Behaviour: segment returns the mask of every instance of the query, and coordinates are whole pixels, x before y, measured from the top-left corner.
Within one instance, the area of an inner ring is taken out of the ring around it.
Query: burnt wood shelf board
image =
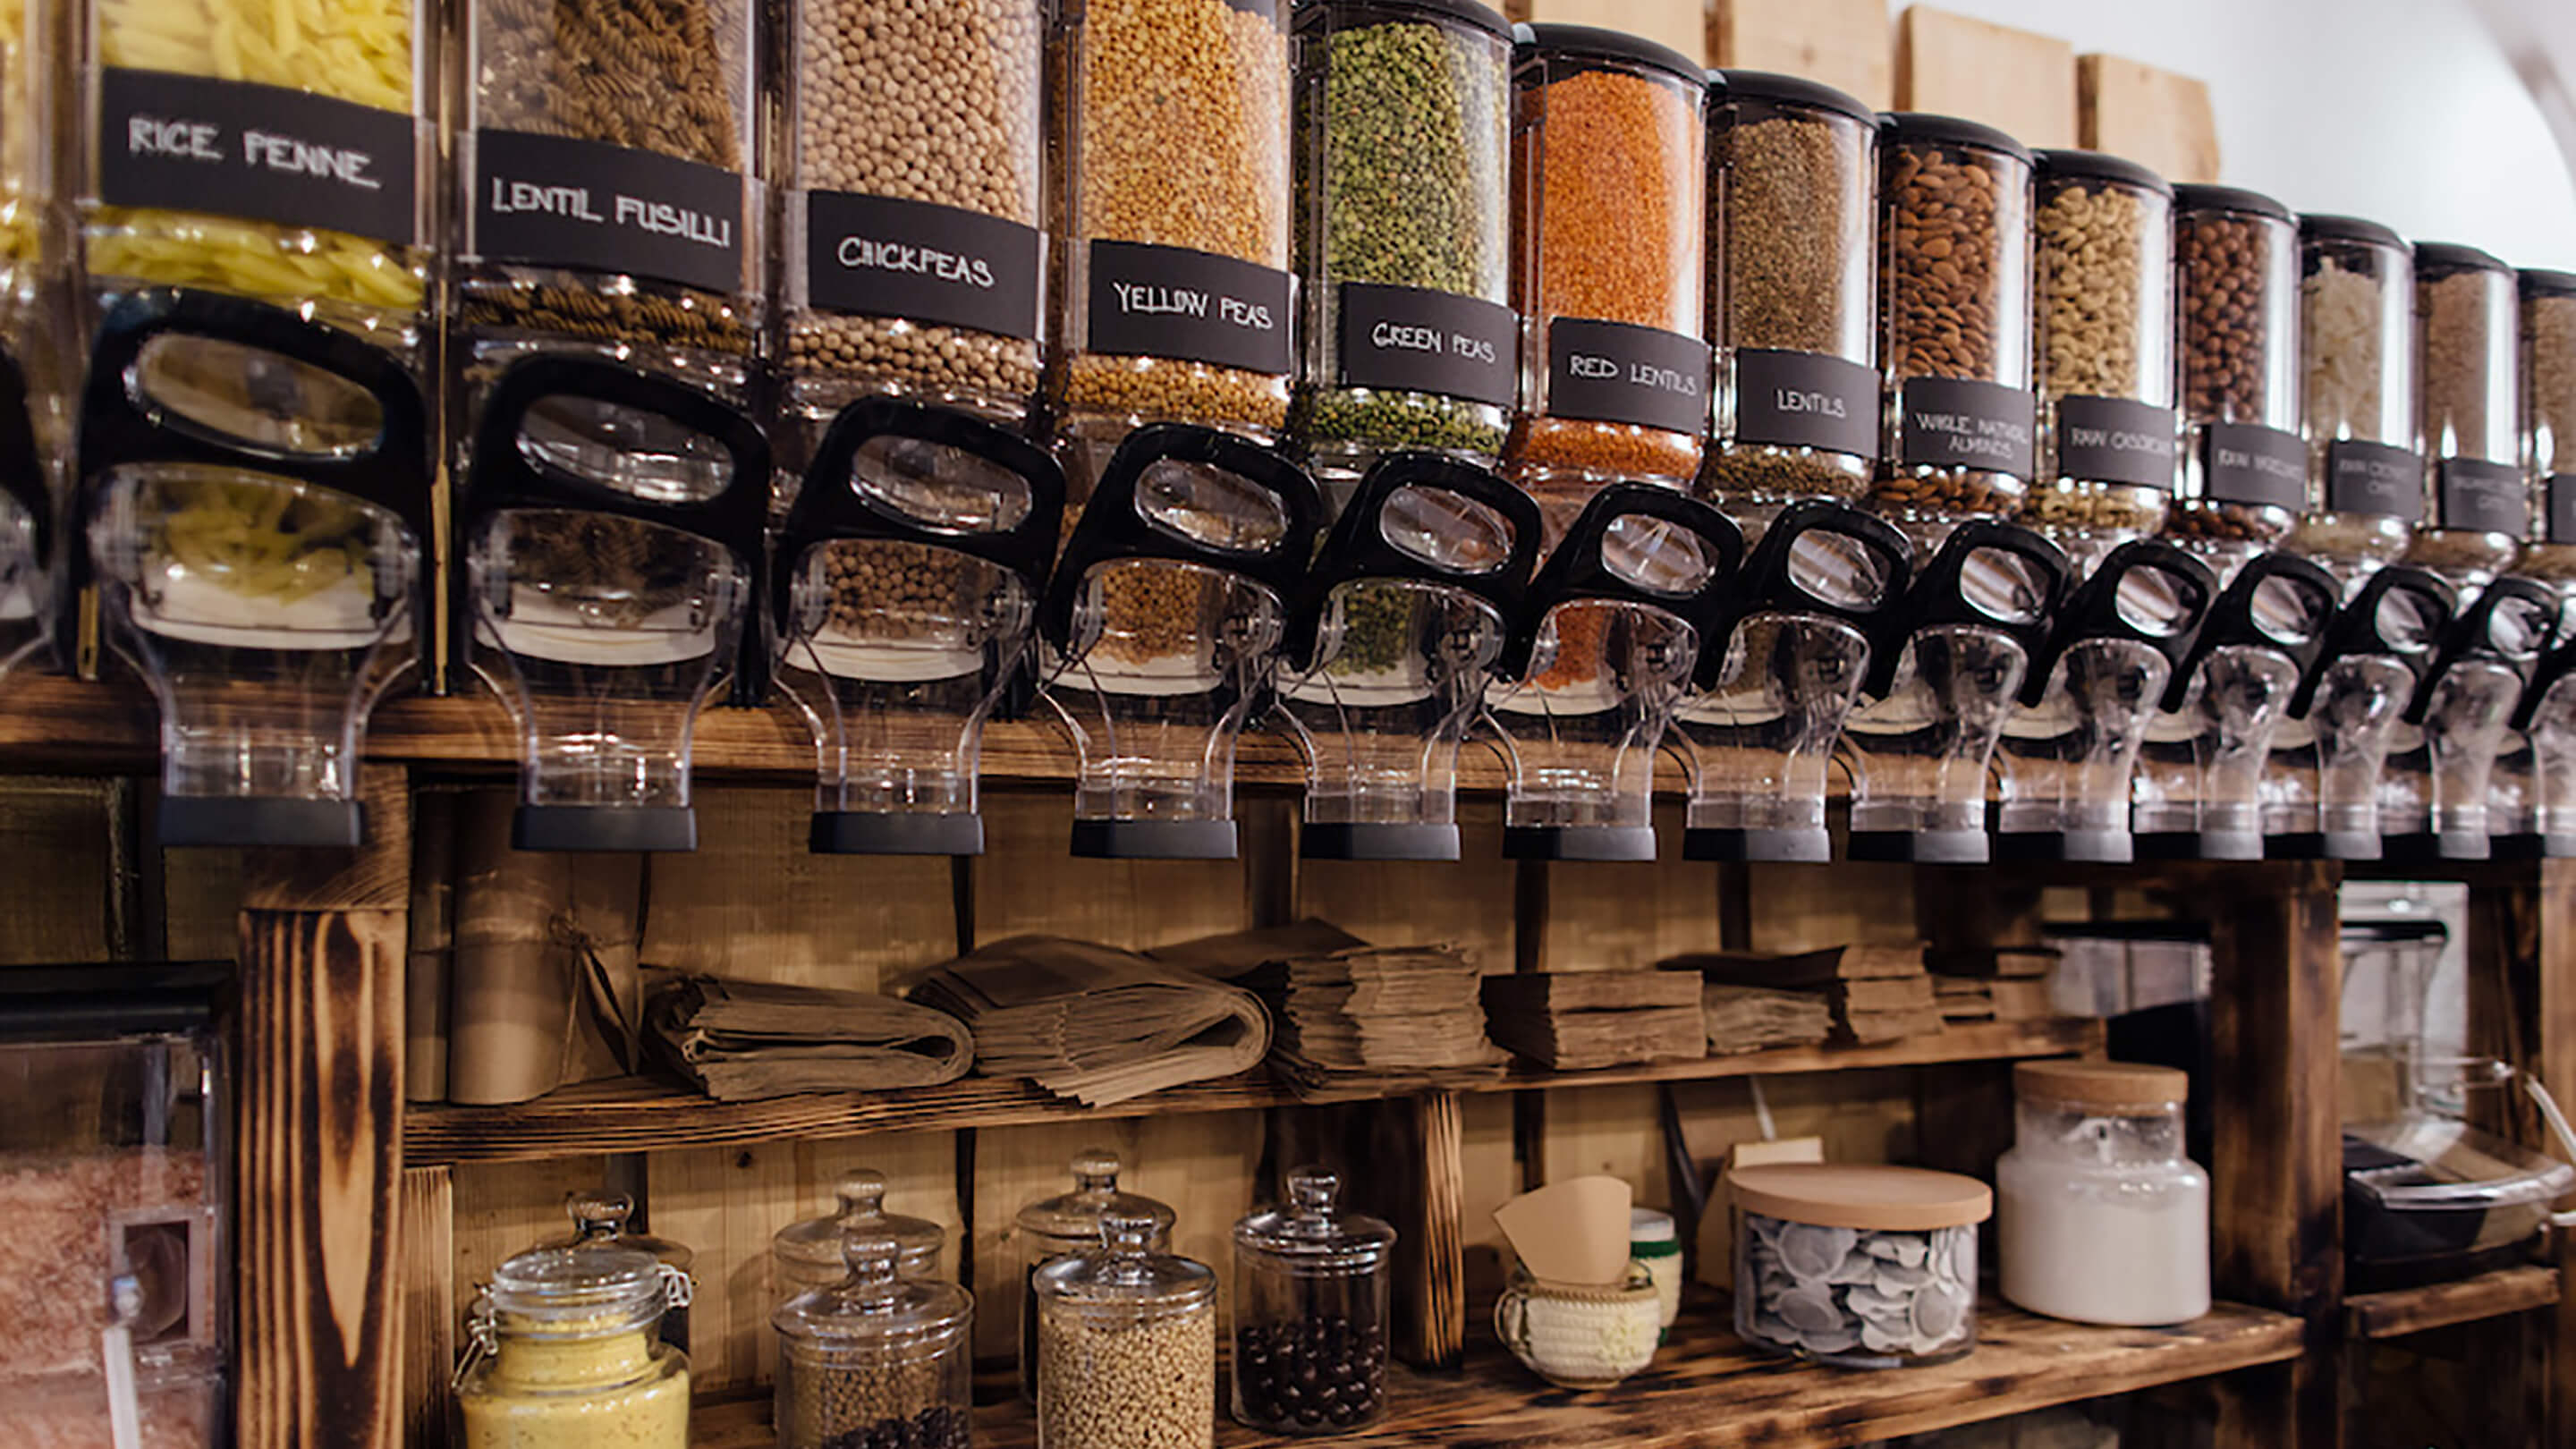
[[[2546,1307],[2560,1301],[2559,1270],[2542,1266],[2525,1266],[2496,1271],[2456,1282],[2348,1296],[2344,1304],[2348,1334],[2361,1339],[2384,1339]]]

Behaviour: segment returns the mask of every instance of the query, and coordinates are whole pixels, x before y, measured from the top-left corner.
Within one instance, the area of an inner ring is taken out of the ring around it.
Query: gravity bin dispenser
[[[59,524],[51,478],[57,476],[37,442],[30,388],[24,371],[5,347],[0,347],[0,681],[45,653],[55,622]]]
[[[2115,547],[2061,610],[2044,650],[2034,658],[1999,744],[2000,794],[1998,849],[2009,858],[2125,863],[2132,858],[2132,777],[2144,738],[2177,667],[2186,659],[2218,589],[2214,574],[2197,557],[2168,542],[2138,538]]]
[[[164,845],[356,846],[364,835],[356,779],[365,720],[382,693],[423,661],[422,542],[430,530],[431,474],[424,400],[396,358],[343,331],[261,303],[203,292],[146,288],[121,300],[101,323],[83,403],[80,506],[107,640],[149,684],[159,707],[163,757],[159,836]]]
[[[1090,857],[1228,859],[1237,853],[1232,801],[1234,752],[1241,729],[1263,699],[1299,583],[1314,552],[1321,502],[1309,477],[1275,451],[1237,436],[1194,425],[1159,422],[1128,433],[1103,468],[1050,580],[1040,613],[1042,698],[1079,752],[1072,853]]]
[[[513,847],[525,850],[687,851],[696,845],[690,800],[690,744],[700,708],[735,669],[766,663],[742,643],[763,568],[763,527],[771,483],[768,447],[754,424],[701,389],[598,360],[539,354],[513,364],[490,389],[474,439],[457,531],[467,571],[459,632],[471,667],[508,704],[521,745],[520,801],[513,823]]]
[[[1671,731],[1690,780],[1685,857],[1699,860],[1824,862],[1831,857],[1825,800],[1833,748],[1866,680],[1873,639],[1887,633],[1905,594],[1913,559],[1906,538],[1893,525],[1846,505],[1813,499],[1789,504],[1774,515],[1704,632],[1692,688],[1676,710]]]
[[[1461,741],[1479,718],[1511,629],[1523,612],[1541,539],[1541,512],[1530,496],[1482,469],[1437,454],[1385,454],[1363,476],[1307,576],[1298,607],[1290,619],[1275,717],[1308,762],[1301,853],[1316,859],[1455,860],[1461,849],[1453,804]]]
[[[1510,762],[1504,850],[1509,858],[1648,862],[1656,857],[1650,798],[1656,755],[1673,711],[1691,680],[1702,642],[1700,625],[1734,579],[1743,557],[1742,535],[1724,514],[1676,491],[1648,483],[1616,483],[1596,491],[1542,565],[1502,662],[1490,701]]]
[[[2379,788],[2379,828],[2385,855],[2401,860],[2490,858],[2490,830],[2512,827],[2513,808],[2494,810],[2493,769],[2533,668],[2555,638],[2560,605],[2553,591],[2533,580],[2509,577],[2490,583],[2464,606],[2440,638],[2430,665],[2419,679],[2391,738]]]
[[[2527,744],[2517,761],[2519,794],[2512,819],[2498,822],[2492,847],[2502,858],[2576,858],[2576,635],[2567,635],[2536,663],[2510,724]]]
[[[1851,782],[1850,854],[1855,860],[1983,864],[1992,853],[1986,828],[1987,775],[1997,743],[2069,588],[2072,567],[2062,549],[2027,528],[1973,519],[1953,526],[1874,642],[1865,703],[1846,721],[1840,753]]]
[[[2389,566],[2368,575],[2328,627],[2324,643],[2292,698],[2288,719],[2277,733],[2261,786],[2267,857],[2377,860],[2381,854],[2379,786],[2393,735],[2432,662],[2435,645],[2445,636],[2457,609],[2456,594],[2439,577],[2411,566]]]
[[[2260,789],[2265,765],[2301,680],[2322,649],[2339,593],[2332,575],[2307,559],[2269,552],[2241,564],[2203,623],[2189,652],[2174,669],[2139,756],[2133,817],[2137,854],[2150,859],[2258,860],[2264,856]],[[2202,553],[2218,565],[2224,558]]]
[[[977,777],[983,724],[1028,659],[1046,573],[1060,530],[1065,480],[1050,456],[1018,435],[958,411],[878,397],[846,406],[831,424],[805,474],[779,543],[774,598],[778,685],[806,718],[817,740],[819,784],[809,843],[819,853],[974,855],[983,849]]]

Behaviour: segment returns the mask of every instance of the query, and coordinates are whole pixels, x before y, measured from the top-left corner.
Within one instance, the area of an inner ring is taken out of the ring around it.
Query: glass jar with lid
[[[2524,446],[2531,495],[2532,527],[2515,569],[2519,574],[2541,580],[2565,595],[2576,591],[2576,272],[2525,270],[2519,274]]]
[[[583,1250],[610,1247],[645,1253],[693,1284],[694,1250],[684,1244],[630,1228],[635,1206],[631,1196],[623,1193],[577,1191],[566,1196],[565,1207],[575,1229],[570,1235],[537,1244],[540,1249]],[[688,1298],[684,1296],[674,1301],[659,1322],[662,1341],[685,1353],[689,1346]]]
[[[648,1254],[616,1245],[532,1249],[503,1263],[476,1302],[469,1327],[470,1348],[454,1379],[461,1447],[471,1449],[685,1449],[689,1441],[689,1370],[685,1353],[656,1339],[655,1328],[667,1309],[687,1306],[689,1279]]]
[[[2288,537],[2305,502],[2307,465],[2302,437],[2298,340],[2300,293],[2298,224],[2286,205],[2254,192],[2205,184],[2175,187],[2175,238],[2184,439],[2181,485],[2164,527],[2164,537],[2207,557],[2225,583],[2250,558]]]
[[[783,1227],[772,1238],[772,1256],[782,1300],[809,1290],[840,1285],[848,1275],[844,1246],[849,1236],[882,1233],[897,1241],[900,1275],[909,1278],[940,1278],[946,1230],[931,1220],[886,1212],[882,1203],[889,1186],[883,1172],[863,1167],[843,1174],[835,1188],[836,1210]]]
[[[2189,1082],[2182,1070],[2147,1065],[2071,1060],[2018,1063],[2015,1068],[2017,1143],[1997,1164],[2001,1293],[2022,1308],[2070,1321],[2120,1326],[2170,1325],[2195,1319],[2209,1310],[2209,1176],[2185,1156],[2183,1110]]]
[[[1342,1183],[1337,1173],[1306,1166],[1287,1175],[1288,1202],[1247,1216],[1235,1225],[1233,1414],[1240,1423],[1269,1433],[1333,1434],[1377,1421],[1385,1410],[1384,1376],[1389,1354],[1392,1226],[1376,1218],[1340,1211],[1335,1202]]]
[[[901,1268],[908,1241],[894,1232],[862,1223],[841,1239],[846,1272],[835,1284],[798,1293],[771,1317],[781,1342],[773,1412],[779,1449],[860,1449],[864,1446],[900,1446],[904,1449],[965,1449],[970,1441],[972,1296],[955,1283],[910,1275]]]
[[[1175,1217],[1172,1208],[1156,1200],[1120,1191],[1117,1183],[1122,1164],[1116,1153],[1096,1149],[1078,1154],[1068,1164],[1075,1190],[1025,1206],[1016,1216],[1021,1281],[1024,1286],[1019,1340],[1022,1394],[1034,1402],[1037,1382],[1037,1301],[1031,1283],[1039,1269],[1059,1258],[1091,1251],[1099,1246],[1102,1220],[1113,1212],[1145,1217],[1154,1225],[1147,1245],[1158,1252],[1165,1246]]]
[[[1882,1369],[1946,1362],[1971,1352],[1976,1335],[1977,1226],[1991,1214],[1992,1195],[1984,1183],[1960,1175],[1903,1167],[1833,1164],[1767,1164],[1736,1169],[1727,1180],[1742,1222],[1737,1240],[1735,1316],[1736,1335],[1757,1347],[1848,1368]]]
[[[2422,463],[2416,447],[2413,332],[2414,298],[2412,251],[2395,232],[2376,223],[2352,217],[2307,215],[2300,222],[2302,264],[2300,357],[2303,370],[2303,423],[2309,454],[2307,510],[2287,546],[2333,570],[2349,595],[2358,578],[2399,557],[2423,511]]]
[[[1214,1441],[1216,1274],[1203,1263],[1154,1251],[1150,1244],[1163,1225],[1150,1213],[1115,1208],[1101,1217],[1098,1246],[1044,1265],[1030,1280],[1038,1305],[1037,1443],[1040,1449],[1115,1449],[1142,1443],[1165,1449],[1207,1449]]]
[[[2512,567],[2530,522],[2530,499],[2521,459],[2518,286],[2515,270],[2486,252],[2464,246],[2421,242],[2414,249],[2416,382],[2419,449],[2427,470],[2422,515],[2403,558],[2466,590],[2481,587]]]

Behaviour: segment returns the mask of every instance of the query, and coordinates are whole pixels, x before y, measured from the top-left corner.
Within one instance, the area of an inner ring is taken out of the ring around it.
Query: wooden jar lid
[[[1882,1231],[1924,1231],[1983,1222],[1992,1212],[1992,1192],[1983,1182],[1961,1175],[1904,1167],[1837,1164],[1768,1164],[1737,1168],[1729,1177],[1734,1202],[1745,1211],[1794,1223]]]
[[[2179,1069],[2144,1064],[2066,1059],[2019,1062],[2014,1067],[2015,1092],[2019,1098],[2115,1112],[2170,1110],[2187,1099],[2189,1077]]]

